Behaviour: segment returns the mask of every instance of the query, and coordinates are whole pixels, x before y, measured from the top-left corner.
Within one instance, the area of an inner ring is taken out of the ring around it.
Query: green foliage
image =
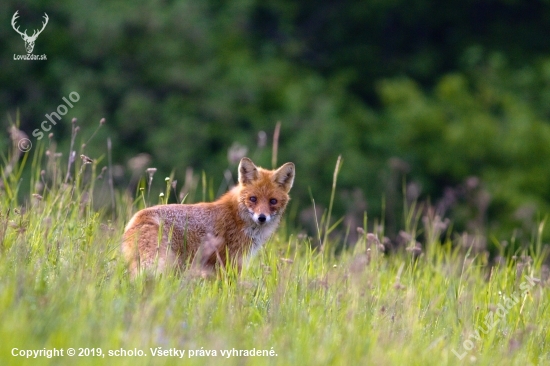
[[[211,1],[67,2],[60,4],[48,1],[21,4],[12,0],[0,3],[1,42],[0,107],[6,129],[15,124],[30,137],[71,92],[79,92],[80,99],[50,131],[60,151],[68,151],[71,118],[77,116],[81,127],[89,127],[105,116],[108,123],[85,149],[94,160],[105,154],[105,138],[111,137],[115,185],[133,192],[146,167],[155,167],[163,178],[173,173],[176,180],[190,182],[204,171],[210,177],[208,197],[220,195],[235,179],[235,160],[230,148],[239,147],[260,165],[270,167],[273,126],[282,122],[278,161],[294,161],[297,166],[297,183],[292,193],[294,203],[306,217],[312,191],[319,209],[329,206],[333,167],[339,154],[344,158],[339,180],[341,190],[334,204],[334,221],[344,216],[351,232],[367,209],[371,217],[386,217],[388,234],[396,237],[403,199],[431,200],[434,205],[445,206],[441,213],[453,218],[458,231],[495,231],[502,240],[513,228],[520,227],[518,238],[527,243],[537,220],[544,217],[550,205],[549,164],[550,71],[546,30],[550,5],[547,1],[526,2],[503,0],[489,2],[459,1],[431,4],[424,1],[317,2],[273,1]],[[48,55],[47,62],[12,61],[13,55],[25,52],[21,38],[7,26],[15,10],[19,10],[21,26],[32,30],[46,11],[51,21],[36,42],[35,53]],[[137,168],[129,163],[140,152],[152,157]],[[154,179],[154,196],[165,189],[162,179]],[[2,152],[10,143],[6,134],[0,142]],[[79,136],[76,146],[86,143],[90,136]],[[189,202],[201,199],[199,191],[189,198]],[[30,173],[21,172],[27,185]],[[307,229],[309,224],[303,220],[297,223]],[[471,176],[480,181],[471,187]]]
[[[509,228],[527,221],[535,221],[537,212],[547,212],[550,194],[550,184],[548,172],[550,168],[550,126],[545,120],[545,112],[541,107],[540,97],[532,97],[526,90],[540,89],[541,95],[546,95],[548,86],[544,81],[544,73],[549,61],[545,59],[538,65],[526,68],[517,73],[511,73],[509,69],[495,61],[501,58],[496,55],[491,62],[472,67],[469,72],[450,74],[440,79],[431,94],[424,93],[411,79],[389,80],[380,84],[380,91],[385,108],[384,118],[388,123],[388,133],[396,143],[397,154],[411,164],[412,176],[422,182],[428,192],[437,192],[438,188],[457,183],[469,176],[479,177],[490,196],[486,198],[497,212],[490,212],[491,220],[499,220],[501,225],[507,223]],[[489,203],[479,202],[481,206]]]

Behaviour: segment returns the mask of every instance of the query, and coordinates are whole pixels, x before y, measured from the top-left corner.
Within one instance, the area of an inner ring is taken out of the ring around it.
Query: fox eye
[[[277,202],[277,199],[272,198],[271,200],[270,198],[270,204],[273,205],[277,204],[278,200]]]
[[[256,196],[252,196],[248,199],[252,202],[256,202],[257,201],[257,197]]]

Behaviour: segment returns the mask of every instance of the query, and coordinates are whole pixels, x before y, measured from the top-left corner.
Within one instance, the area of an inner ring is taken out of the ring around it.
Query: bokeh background
[[[173,172],[180,185],[196,183],[204,171],[218,196],[234,178],[238,160],[244,153],[261,166],[271,167],[273,136],[277,122],[281,122],[277,162],[294,161],[297,166],[297,178],[293,193],[293,220],[306,231],[313,228],[312,196],[320,213],[328,207],[335,163],[340,154],[344,160],[338,179],[333,218],[343,218],[342,230],[362,225],[363,213],[385,222],[387,236],[396,236],[403,224],[403,204],[422,203],[443,219],[448,217],[457,236],[465,232],[484,235],[488,242],[512,237],[529,241],[538,223],[546,217],[550,204],[550,0],[461,0],[433,1],[420,0],[320,1],[271,0],[193,1],[5,1],[0,2],[0,113],[1,117],[0,150],[6,155],[10,148],[9,127],[15,124],[29,136],[74,90],[81,98],[51,131],[60,151],[69,151],[72,117],[77,117],[81,131],[77,143],[84,143],[104,116],[107,122],[85,149],[94,160],[107,154],[107,138],[111,139],[116,186],[135,195],[135,182],[150,167],[157,168],[158,191],[163,190],[163,178]],[[47,61],[14,61],[14,54],[25,54],[24,43],[9,22],[18,9],[20,30],[40,28],[44,11],[50,22],[37,40],[33,54],[47,54]]]

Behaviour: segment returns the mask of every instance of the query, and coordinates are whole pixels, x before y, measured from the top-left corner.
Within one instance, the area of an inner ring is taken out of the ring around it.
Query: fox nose
[[[267,222],[266,221],[266,216],[264,214],[260,214],[258,217],[258,221],[261,223]]]

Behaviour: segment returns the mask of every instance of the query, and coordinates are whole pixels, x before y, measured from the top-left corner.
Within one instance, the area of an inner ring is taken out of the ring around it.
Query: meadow
[[[383,223],[379,223],[375,233],[366,213],[362,227],[348,229],[358,231],[359,241],[340,251],[339,238],[328,235],[340,222],[330,218],[330,210],[317,219],[318,232],[309,237],[292,225],[291,211],[273,238],[241,274],[231,269],[216,276],[205,276],[194,267],[179,275],[167,274],[130,280],[120,253],[121,234],[128,219],[138,208],[173,198],[169,176],[162,196],[144,189],[132,197],[114,188],[109,173],[109,156],[91,159],[77,152],[73,160],[55,152],[51,144],[39,144],[24,155],[14,149],[3,159],[0,207],[0,365],[171,365],[402,365],[529,365],[550,364],[549,269],[545,264],[547,247],[541,240],[545,222],[541,222],[529,245],[513,251],[503,243],[492,258],[464,236],[451,235],[441,218],[418,206],[407,207],[402,233],[406,244],[389,252],[384,243]],[[197,190],[207,199],[212,199],[206,178]],[[300,185],[300,171],[294,184]],[[336,183],[326,190],[338,190]]]

